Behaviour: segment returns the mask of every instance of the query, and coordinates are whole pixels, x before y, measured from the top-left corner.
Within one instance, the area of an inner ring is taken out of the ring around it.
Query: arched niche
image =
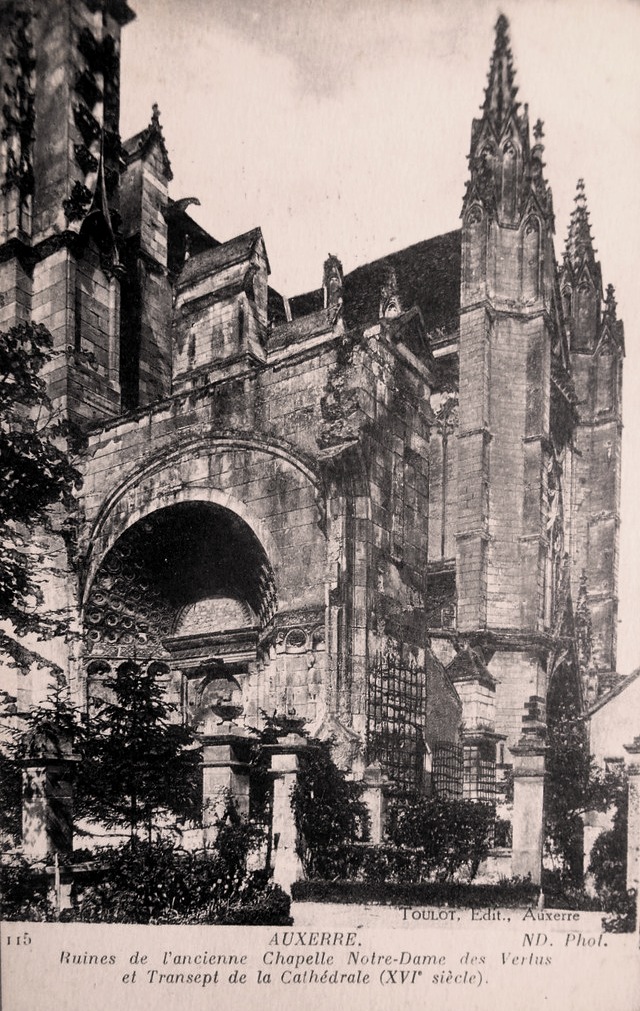
[[[273,569],[264,547],[243,519],[228,509],[211,503],[196,501],[180,503],[154,511],[127,528],[107,553],[97,570],[89,590],[84,611],[86,649],[91,656],[160,658],[166,656],[165,641],[176,634],[184,636],[208,635],[234,628],[263,627],[275,616],[277,597]]]
[[[540,289],[540,268],[541,234],[540,220],[534,215],[530,215],[524,222],[522,238],[522,296],[525,301],[534,301],[539,297]]]
[[[515,216],[517,205],[518,156],[516,149],[512,142],[509,140],[503,145],[502,152],[501,193],[501,204],[504,217],[512,221]]]
[[[575,295],[576,345],[583,348],[592,347],[595,341],[597,326],[597,294],[593,282],[587,274],[579,282]]]
[[[481,204],[475,203],[468,210],[464,220],[464,270],[463,277],[468,293],[478,292],[482,287],[486,274],[486,218]]]

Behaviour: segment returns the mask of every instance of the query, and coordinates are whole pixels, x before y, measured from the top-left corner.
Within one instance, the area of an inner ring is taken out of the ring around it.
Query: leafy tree
[[[595,888],[605,911],[609,914],[603,920],[603,930],[610,932],[634,931],[637,924],[637,893],[635,889],[627,889],[626,877],[627,873],[628,811],[628,781],[624,769],[620,768],[616,772],[617,784],[612,805],[613,813],[611,828],[602,832],[597,838],[592,849],[589,871],[593,874]]]
[[[345,773],[335,764],[332,755],[332,742],[310,738],[304,728],[304,719],[263,713],[264,725],[255,746],[252,767],[252,806],[255,816],[269,820],[270,814],[272,776],[268,774],[268,761],[264,746],[276,743],[289,734],[294,733],[306,739],[307,745],[300,751],[297,781],[292,796],[292,806],[301,845],[299,854],[306,873],[312,876],[318,873],[320,865],[324,863],[326,851],[368,837],[369,818],[366,806],[360,798],[364,785],[347,780]]]
[[[97,703],[83,738],[76,788],[76,806],[78,813],[109,828],[126,827],[134,841],[143,828],[150,839],[153,828],[171,816],[181,823],[199,820],[201,812],[201,776],[200,753],[195,744],[195,735],[189,728],[170,719],[175,708],[166,698],[160,678],[166,667],[152,662],[145,667],[131,660],[120,663],[113,677],[104,680],[113,700]]]
[[[605,909],[614,908],[619,896],[626,894],[628,808],[628,792],[626,776],[622,770],[618,774],[618,784],[613,805],[613,815],[611,828],[604,831],[596,838],[592,850],[589,870],[593,874],[596,891],[602,898]]]
[[[78,435],[69,423],[54,414],[41,372],[53,354],[52,337],[43,325],[21,323],[0,334],[0,458],[3,464],[0,493],[0,652],[11,658],[14,664],[26,671],[32,664],[53,667],[20,641],[29,633],[41,640],[68,633],[67,617],[62,611],[44,611],[42,586],[35,569],[42,566],[44,551],[38,551],[38,536],[61,535],[68,543],[72,536],[73,490],[79,483],[79,474],[71,461],[69,445]],[[57,503],[64,508],[55,511]]]
[[[292,798],[292,804],[298,830],[304,842],[301,858],[307,872],[313,873],[315,860],[329,847],[363,838],[368,830],[368,813],[365,805],[360,799],[363,785],[347,780],[346,775],[334,762],[331,753],[331,742],[309,739],[307,746],[300,756],[300,768]]]
[[[588,733],[584,718],[573,701],[565,694],[555,694],[552,687],[548,726],[547,780],[545,790],[546,851],[558,865],[562,878],[574,883],[582,878],[583,864],[583,815],[588,811],[605,811],[616,803],[619,791],[619,774],[615,771],[603,770],[596,765],[590,753]]]

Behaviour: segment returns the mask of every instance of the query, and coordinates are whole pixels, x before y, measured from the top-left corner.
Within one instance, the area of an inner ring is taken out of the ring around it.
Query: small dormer
[[[173,330],[173,365],[174,389],[204,384],[216,367],[250,356],[263,362],[268,320],[268,277],[270,269],[261,229],[257,228],[213,248],[204,250],[187,259],[174,287],[175,299]]]

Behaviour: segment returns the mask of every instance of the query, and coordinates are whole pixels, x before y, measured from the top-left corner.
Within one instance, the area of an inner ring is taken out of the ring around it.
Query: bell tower
[[[119,100],[120,30],[134,15],[122,0],[1,0],[0,5],[0,76],[4,97],[0,143],[0,327],[7,328],[17,322],[30,320],[46,325],[54,337],[55,354],[48,373],[50,393],[58,407],[80,422],[119,414],[119,260],[117,244],[119,174],[125,165],[118,131]]]

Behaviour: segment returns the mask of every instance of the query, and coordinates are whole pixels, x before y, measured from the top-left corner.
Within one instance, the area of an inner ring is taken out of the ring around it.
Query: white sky
[[[272,285],[288,296],[320,285],[325,255],[338,254],[346,270],[417,241],[458,227],[472,120],[482,100],[499,7],[482,0],[129,0],[138,18],[123,31],[121,132],[126,138],[149,123],[152,102],[158,102],[174,174],[172,197],[197,196],[203,205],[189,212],[218,239],[224,240],[260,224],[271,262]],[[626,336],[620,595],[619,670],[626,674],[640,663],[640,510],[635,460],[640,459],[640,388],[638,242],[640,231],[640,4],[631,0],[509,0],[501,9],[509,17],[519,98],[529,104],[530,120],[544,119],[547,170],[556,208],[556,254],[563,247],[577,179],[584,176],[595,244],[603,267],[603,282],[615,284]]]

